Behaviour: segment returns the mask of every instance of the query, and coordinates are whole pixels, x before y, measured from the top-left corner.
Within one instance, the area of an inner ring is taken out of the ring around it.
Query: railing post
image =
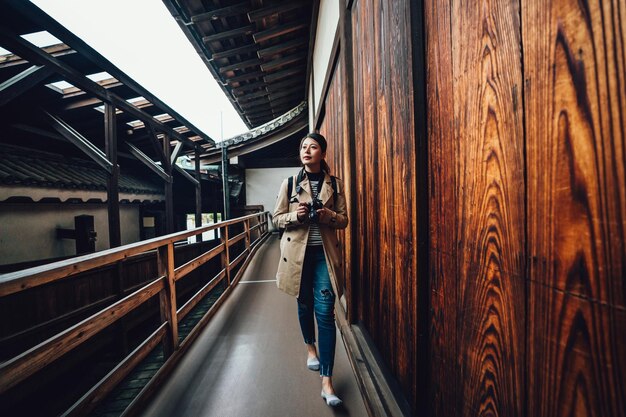
[[[115,326],[120,335],[117,340],[121,355],[126,356],[129,350],[128,344],[127,325],[127,317],[123,316],[118,321]],[[118,301],[124,298],[124,268],[123,261],[117,261],[114,265],[115,274],[117,279],[114,280],[114,289],[116,293]]]
[[[250,219],[246,219],[244,222],[244,224],[246,235],[245,242],[246,246],[246,250],[248,253],[249,255],[250,251],[251,240],[250,231]]]
[[[159,276],[165,276],[165,287],[160,293],[160,306],[161,322],[167,321],[169,325],[168,331],[164,341],[164,357],[167,358],[178,348],[178,327],[176,301],[176,294],[174,266],[174,248],[173,243],[169,243],[165,246],[158,247],[158,270]]]
[[[267,233],[269,229],[269,216],[270,216],[269,212],[265,212],[264,218],[264,224],[263,229],[264,233]]]
[[[228,231],[228,227],[227,225],[222,229],[224,229],[221,235],[221,240],[224,245],[225,246],[221,256],[222,261],[222,265],[225,270],[227,282],[227,286],[230,286],[231,282],[230,269],[229,247],[228,240],[229,242]]]

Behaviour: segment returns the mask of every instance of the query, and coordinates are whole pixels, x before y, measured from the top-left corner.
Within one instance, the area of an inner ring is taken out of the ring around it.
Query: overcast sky
[[[140,84],[216,141],[221,141],[220,112],[223,111],[223,138],[228,138],[248,130],[174,19],[160,0],[32,0],[32,2],[62,24]]]

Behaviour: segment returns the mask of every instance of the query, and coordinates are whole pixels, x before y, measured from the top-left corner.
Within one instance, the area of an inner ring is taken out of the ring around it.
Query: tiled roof
[[[37,150],[27,149],[4,144],[0,144],[0,185],[16,185],[63,189],[106,191],[108,173],[95,163],[90,161]],[[124,193],[141,194],[163,194],[163,188],[158,183],[126,173],[121,173],[119,181],[119,191]]]

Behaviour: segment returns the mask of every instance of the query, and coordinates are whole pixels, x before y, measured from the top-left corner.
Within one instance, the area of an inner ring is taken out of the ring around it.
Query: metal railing
[[[143,395],[148,396],[173,367],[178,358],[194,339],[239,280],[251,256],[268,233],[268,212],[261,212],[186,231],[176,233],[58,262],[0,275],[0,298],[39,286],[67,279],[82,272],[112,264],[138,254],[151,250],[157,250],[158,276],[153,280],[122,299],[104,308],[82,321],[49,338],[43,342],[0,364],[0,394],[23,382],[61,357],[112,325],[158,294],[161,319],[161,325],[131,353],[66,411],[65,415],[83,415],[88,413],[156,347],[162,342],[166,362],[131,405],[138,403]],[[218,255],[221,257],[221,270],[212,278],[182,306],[177,306],[176,291],[176,282]],[[185,264],[175,267],[174,258],[174,243],[216,229],[220,229],[220,243]],[[179,343],[178,324],[215,286],[224,281],[226,288],[214,305],[196,325],[183,342]],[[231,246],[245,240],[245,247],[235,259],[231,260]],[[229,227],[242,224],[244,231],[230,238]],[[243,261],[244,263],[233,277],[233,272]]]

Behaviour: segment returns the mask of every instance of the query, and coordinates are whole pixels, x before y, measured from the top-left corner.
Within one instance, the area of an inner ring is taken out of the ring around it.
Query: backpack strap
[[[288,199],[291,199],[291,197],[293,189],[293,176],[290,176],[288,179]]]
[[[331,185],[333,192],[333,200],[336,201],[338,193],[337,177],[330,175]]]

